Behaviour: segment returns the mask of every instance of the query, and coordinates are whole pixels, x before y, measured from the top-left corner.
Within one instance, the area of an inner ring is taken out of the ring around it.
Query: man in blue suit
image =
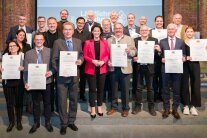
[[[11,27],[6,41],[7,44],[12,40],[16,38],[16,32],[21,29],[22,29],[27,33],[32,33],[33,31],[34,30],[30,27],[26,26],[26,24],[27,20],[25,15],[21,14],[18,18],[20,18],[18,20],[19,24],[15,26]]]
[[[183,74],[179,73],[166,73],[165,70],[165,58],[164,51],[167,50],[182,50],[183,54],[183,62],[185,59],[185,45],[184,41],[176,37],[175,36],[177,30],[177,26],[176,25],[171,23],[167,27],[167,31],[168,37],[160,41],[160,45],[162,52],[162,68],[163,86],[163,99],[164,111],[162,115],[163,118],[167,118],[169,116],[170,112],[170,94],[169,85],[171,84],[173,91],[173,102],[172,109],[173,107],[172,114],[176,119],[180,119],[180,116],[178,112],[177,113],[177,109],[180,103],[180,91],[181,75]]]

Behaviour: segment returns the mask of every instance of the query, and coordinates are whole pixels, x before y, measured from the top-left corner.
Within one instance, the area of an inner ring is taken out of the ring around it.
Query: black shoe
[[[29,132],[31,134],[35,132],[36,132],[36,131],[40,126],[40,124],[39,123],[35,123],[32,127]]]
[[[53,132],[53,128],[51,124],[49,123],[45,125],[46,128],[48,132]]]
[[[103,113],[98,113],[99,116],[103,116]]]
[[[91,115],[91,119],[95,119],[96,118],[96,114],[92,115],[91,113],[90,117]]]
[[[162,115],[163,119],[167,118],[168,116],[169,118],[170,111],[168,110],[164,110],[163,114]]]
[[[78,131],[78,127],[74,124],[69,124],[68,127],[72,129],[74,131]]]
[[[136,115],[137,113],[141,112],[141,106],[136,106],[132,112],[132,114]]]
[[[149,108],[149,112],[152,116],[156,116],[156,112],[154,108]]]
[[[17,127],[16,125],[17,130],[22,130],[23,128],[21,122],[17,122]]]
[[[174,118],[179,119],[181,118],[178,112],[176,111],[178,110],[174,110],[173,109],[172,114],[174,117]]]
[[[67,127],[61,127],[60,132],[61,135],[65,135],[66,133],[66,131]]]
[[[6,131],[8,132],[12,131],[13,127],[14,127],[14,123],[10,123]]]

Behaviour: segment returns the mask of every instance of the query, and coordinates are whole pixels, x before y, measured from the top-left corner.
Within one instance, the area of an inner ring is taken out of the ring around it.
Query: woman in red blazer
[[[85,41],[84,48],[83,53],[84,51],[85,67],[85,72],[87,75],[89,87],[89,101],[91,109],[91,113],[90,114],[92,119],[94,119],[96,117],[96,113],[95,104],[96,96],[97,94],[97,98],[98,114],[99,116],[103,116],[102,107],[103,95],[103,91],[105,82],[106,74],[108,70],[107,62],[108,62],[110,54],[109,55],[109,50],[107,41],[103,39],[102,40],[103,31],[101,27],[97,25],[94,25],[92,28],[91,33],[92,31],[92,39],[90,40]]]

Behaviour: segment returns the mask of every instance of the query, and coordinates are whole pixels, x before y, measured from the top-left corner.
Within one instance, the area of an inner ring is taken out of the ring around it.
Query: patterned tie
[[[67,42],[67,46],[69,51],[73,51],[73,46],[72,41],[68,40]]]
[[[42,54],[42,50],[40,48],[38,51],[38,59],[37,60],[38,64],[42,64],[43,63]]]
[[[170,46],[171,50],[174,50],[174,44],[173,40],[175,39],[170,39],[171,41],[171,48]]]

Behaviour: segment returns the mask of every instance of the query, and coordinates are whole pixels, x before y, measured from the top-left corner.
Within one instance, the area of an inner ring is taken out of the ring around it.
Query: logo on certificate
[[[143,43],[146,45],[149,43],[147,42]]]
[[[11,59],[13,59],[13,56],[8,57]]]
[[[36,67],[35,65],[35,68],[39,68],[38,64]]]
[[[200,43],[200,40],[196,40],[196,43]]]

